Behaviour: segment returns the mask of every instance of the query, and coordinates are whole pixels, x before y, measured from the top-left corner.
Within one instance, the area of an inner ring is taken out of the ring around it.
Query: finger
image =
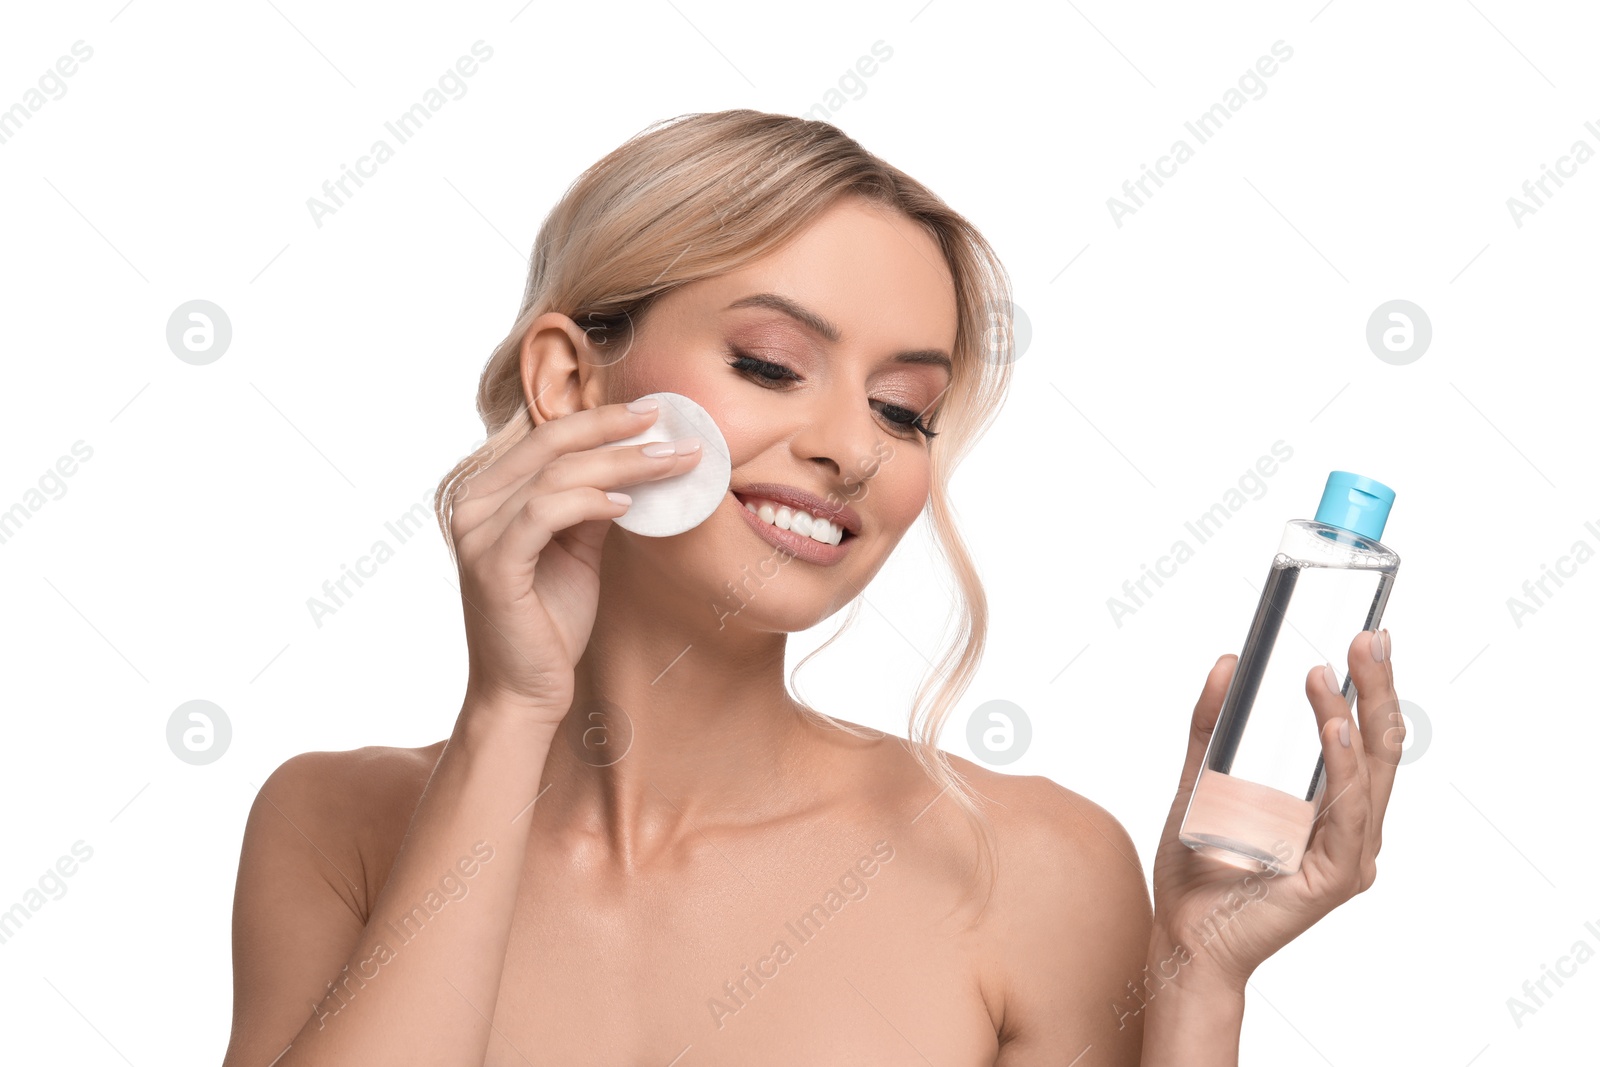
[[[1314,836],[1306,858],[1317,852],[1333,872],[1342,877],[1359,871],[1363,858],[1370,811],[1369,782],[1360,732],[1352,718],[1346,696],[1332,688],[1326,678],[1333,675],[1335,687],[1339,684],[1333,669],[1322,664],[1308,672],[1304,689],[1318,722],[1325,776],[1324,794],[1314,819]]]
[[[533,562],[557,532],[589,520],[607,520],[624,513],[628,506],[612,502],[603,489],[592,487],[579,487],[535,498],[522,508],[492,550],[498,560],[511,569],[498,572],[503,576],[516,575],[515,567],[525,564],[531,572]]]
[[[1368,768],[1372,779],[1372,811],[1380,821],[1386,809],[1396,772],[1402,755],[1405,727],[1393,681],[1391,643],[1386,632],[1362,631],[1352,642],[1348,652],[1348,666],[1357,691],[1357,710]]]
[[[582,487],[594,487],[603,491],[667,477],[686,471],[698,462],[704,446],[687,453],[648,457],[643,450],[647,445],[600,448],[561,456],[532,476],[506,497],[495,513],[482,521],[479,527],[462,536],[463,551],[469,538],[475,547],[494,544],[535,498]]]
[[[1220,656],[1209,673],[1192,714],[1187,753],[1180,777],[1179,794],[1186,795],[1192,790],[1217,721],[1238,660],[1237,656],[1231,653]]]
[[[631,436],[652,424],[660,410],[635,414],[628,410],[625,402],[577,410],[538,425],[462,486],[458,502],[475,501],[492,503],[491,511],[530,476],[564,453],[589,449]]]
[[[1161,840],[1167,842],[1176,838],[1208,745],[1215,728],[1238,658],[1235,654],[1226,654],[1218,659],[1209,673],[1192,713],[1184,764],[1181,771],[1179,784],[1162,831]]]

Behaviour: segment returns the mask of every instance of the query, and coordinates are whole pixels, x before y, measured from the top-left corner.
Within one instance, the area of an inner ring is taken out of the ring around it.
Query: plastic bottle
[[[1395,495],[1389,487],[1357,474],[1334,470],[1329,476],[1314,520],[1288,521],[1228,689],[1178,835],[1185,845],[1231,865],[1281,874],[1298,872],[1324,794],[1325,778],[1317,722],[1305,695],[1304,680],[1311,663],[1335,663],[1347,703],[1354,703],[1355,689],[1344,668],[1347,647],[1358,631],[1378,628],[1400,561],[1397,554],[1379,542]]]

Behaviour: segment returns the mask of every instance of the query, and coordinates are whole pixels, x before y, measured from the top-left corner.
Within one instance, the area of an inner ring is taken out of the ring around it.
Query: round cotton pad
[[[660,404],[655,420],[642,432],[611,444],[619,446],[697,437],[703,442],[699,460],[684,473],[616,488],[633,499],[627,511],[612,520],[624,529],[645,536],[660,537],[676,535],[690,530],[708,518],[727,494],[731,483],[731,463],[726,441],[707,411],[693,400],[679,393],[662,391],[638,399],[656,399]]]

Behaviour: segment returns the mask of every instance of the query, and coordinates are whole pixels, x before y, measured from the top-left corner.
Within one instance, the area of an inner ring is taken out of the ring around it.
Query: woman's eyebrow
[[[727,306],[726,310],[754,307],[777,311],[788,316],[831,343],[837,343],[842,335],[840,329],[826,318],[786,297],[775,293],[757,293],[739,299]],[[898,353],[891,358],[896,362],[941,366],[948,372],[952,372],[952,363],[948,354],[936,349],[925,349]]]

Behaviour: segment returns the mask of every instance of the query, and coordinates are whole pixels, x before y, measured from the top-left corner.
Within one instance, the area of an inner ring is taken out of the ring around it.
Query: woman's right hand
[[[574,669],[589,640],[597,611],[601,549],[613,518],[625,513],[628,505],[611,501],[607,490],[682,473],[699,461],[698,441],[692,452],[650,456],[644,450],[664,447],[659,443],[618,448],[607,444],[643,431],[658,416],[655,410],[637,413],[620,403],[576,411],[536,426],[526,437],[456,489],[449,526],[458,562],[469,658],[468,698],[510,707],[552,729],[566,715],[574,694]]]

